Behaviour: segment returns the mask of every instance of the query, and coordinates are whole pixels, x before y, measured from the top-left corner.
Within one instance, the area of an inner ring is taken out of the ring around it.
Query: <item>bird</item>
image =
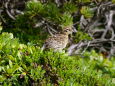
[[[63,28],[61,32],[49,37],[48,40],[47,38],[41,50],[52,49],[54,50],[52,51],[57,51],[61,52],[67,45],[69,40],[69,34],[72,34],[72,28],[70,27],[67,27]]]

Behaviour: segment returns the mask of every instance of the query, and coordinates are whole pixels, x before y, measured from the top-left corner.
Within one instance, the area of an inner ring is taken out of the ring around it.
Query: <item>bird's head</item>
[[[66,34],[67,35],[72,34],[73,31],[71,27],[65,27],[64,29],[63,27],[62,33]]]

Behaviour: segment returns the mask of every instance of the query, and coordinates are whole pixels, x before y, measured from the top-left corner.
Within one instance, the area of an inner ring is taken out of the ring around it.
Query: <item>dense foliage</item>
[[[76,55],[68,56],[67,52],[67,49],[63,50],[63,52],[53,52],[53,50],[45,51],[41,51],[41,48],[44,42],[51,34],[55,35],[55,34],[63,29],[63,27],[75,27],[73,28],[77,30],[77,32],[72,34],[71,36],[72,40],[72,43],[77,43],[87,41],[94,39],[93,37],[81,28],[79,21],[81,15],[85,17],[87,19],[91,18],[95,15],[94,10],[90,9],[91,8],[96,6],[96,4],[92,2],[100,3],[102,0],[96,1],[98,0],[73,0],[61,3],[61,4],[57,3],[56,5],[55,0],[43,0],[47,2],[47,3],[42,2],[42,1],[31,0],[26,2],[26,5],[24,9],[22,14],[15,15],[14,20],[9,19],[5,13],[2,19],[6,21],[6,22],[0,22],[0,85],[5,86],[114,86],[115,84],[115,60],[114,56],[111,56],[111,58],[107,58],[106,52],[104,53],[98,51],[91,48],[88,49],[83,51],[84,52],[80,51],[80,53]],[[114,0],[111,2],[115,2]],[[71,45],[71,43],[67,46]],[[0,8],[2,8],[1,5]],[[0,16],[1,18],[1,13]]]
[[[27,45],[19,43],[19,40],[16,38],[14,38],[12,33],[7,33],[5,32],[0,35],[0,74],[1,72],[0,79],[1,85],[6,86],[19,85],[17,86],[26,85],[33,85],[37,86],[39,85],[46,86],[44,85],[49,86],[55,84],[62,86],[71,86],[69,85],[76,86],[84,86],[82,85],[91,86],[112,86],[115,84],[114,82],[115,72],[114,74],[115,68],[115,62],[112,58],[110,62],[108,59],[103,59],[102,55],[96,54],[95,51],[90,52],[86,52],[84,55],[84,58],[79,57],[81,56],[77,56],[71,57],[73,56],[67,56],[64,52],[62,53],[55,53],[52,51],[47,51],[41,52],[40,48],[38,47],[36,47],[31,44],[27,44]]]

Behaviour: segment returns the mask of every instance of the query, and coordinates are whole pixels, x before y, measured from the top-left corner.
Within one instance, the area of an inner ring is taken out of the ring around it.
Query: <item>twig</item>
[[[10,0],[9,1],[5,3],[6,12],[11,19],[15,20],[15,17],[10,13],[8,9],[8,5]]]
[[[81,54],[83,54],[88,48],[91,42],[89,41],[85,49],[83,50]]]

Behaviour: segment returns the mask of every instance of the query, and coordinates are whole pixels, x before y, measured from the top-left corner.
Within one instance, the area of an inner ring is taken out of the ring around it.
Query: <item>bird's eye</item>
[[[68,32],[68,30],[65,31]]]

